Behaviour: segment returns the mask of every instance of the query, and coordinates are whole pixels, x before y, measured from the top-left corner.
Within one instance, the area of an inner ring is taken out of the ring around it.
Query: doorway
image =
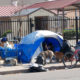
[[[35,29],[38,30],[48,30],[48,16],[37,16],[39,17],[35,17]]]

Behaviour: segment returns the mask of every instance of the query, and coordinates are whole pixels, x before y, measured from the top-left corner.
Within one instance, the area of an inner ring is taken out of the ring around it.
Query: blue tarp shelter
[[[39,54],[39,53],[43,51],[43,48],[42,43],[44,42],[48,43],[46,44],[52,43],[53,47],[54,47],[53,51],[55,52],[56,51],[60,51],[60,50],[62,46],[63,41],[63,37],[53,32],[46,30],[40,30],[33,32],[26,36],[23,36],[25,37],[21,40],[20,44],[17,45],[16,43],[14,49],[7,49],[7,53],[5,48],[1,48],[0,46],[0,51],[2,52],[2,56],[1,54],[2,58],[10,57],[14,57],[17,56],[18,60],[24,63],[29,63],[32,59],[37,57]]]
[[[32,58],[36,58],[39,54],[39,53],[43,51],[43,48],[42,43],[44,42],[48,43],[46,44],[52,43],[52,44],[54,48],[53,51],[54,49],[54,53],[56,51],[60,51],[60,50],[62,46],[63,41],[63,37],[62,36],[55,33],[51,31],[45,30],[40,30],[33,32],[23,38],[20,43],[21,44],[20,47],[22,50],[24,54],[21,56],[21,60],[24,62],[30,62]]]

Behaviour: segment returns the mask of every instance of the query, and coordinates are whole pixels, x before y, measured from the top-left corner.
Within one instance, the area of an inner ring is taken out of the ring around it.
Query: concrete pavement
[[[0,64],[0,75],[10,74],[17,73],[24,73],[28,72],[29,66],[30,68],[31,64],[17,64],[17,66],[3,66],[3,64]],[[54,64],[53,62],[52,64],[48,64],[43,67],[50,70],[53,70],[62,68],[63,69],[64,68],[63,63],[56,63]]]
[[[19,64],[16,66],[4,66],[0,65],[0,75],[10,74],[21,73],[27,73],[29,68],[31,64]],[[43,67],[49,70],[49,71],[52,70],[60,70],[61,68],[61,70],[66,68],[64,67],[63,63],[51,63],[53,64],[48,64]],[[75,67],[80,68],[80,63],[77,63],[79,64]]]
[[[20,64],[16,66],[0,66],[0,75],[9,74],[18,73],[27,72],[28,68],[29,68],[29,64]]]
[[[0,75],[0,80],[80,80],[80,68],[72,68],[74,69],[69,69],[63,70],[65,69],[57,70],[49,71],[45,72],[31,73],[27,73],[29,74],[25,73],[14,74],[4,75]]]

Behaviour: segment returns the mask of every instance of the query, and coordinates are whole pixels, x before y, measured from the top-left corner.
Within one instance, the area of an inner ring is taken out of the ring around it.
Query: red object
[[[25,7],[19,6],[0,6],[0,17],[8,17],[15,13],[17,11]]]
[[[80,0],[57,0],[53,1],[50,1],[38,3],[34,4],[30,6],[26,7],[26,9],[33,8],[39,8],[52,9],[58,9],[66,7],[77,2],[77,3],[80,2]]]
[[[77,54],[80,50],[80,49],[76,49],[78,50],[75,50],[74,54]]]

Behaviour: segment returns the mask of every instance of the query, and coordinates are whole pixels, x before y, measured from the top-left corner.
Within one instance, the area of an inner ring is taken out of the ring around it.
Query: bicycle
[[[76,50],[72,51],[72,50],[65,52],[65,53],[62,60],[65,67],[69,69],[76,67],[78,61],[80,61],[80,49],[77,49],[77,47],[80,47],[80,46],[74,46],[76,47],[70,46],[72,47]]]

